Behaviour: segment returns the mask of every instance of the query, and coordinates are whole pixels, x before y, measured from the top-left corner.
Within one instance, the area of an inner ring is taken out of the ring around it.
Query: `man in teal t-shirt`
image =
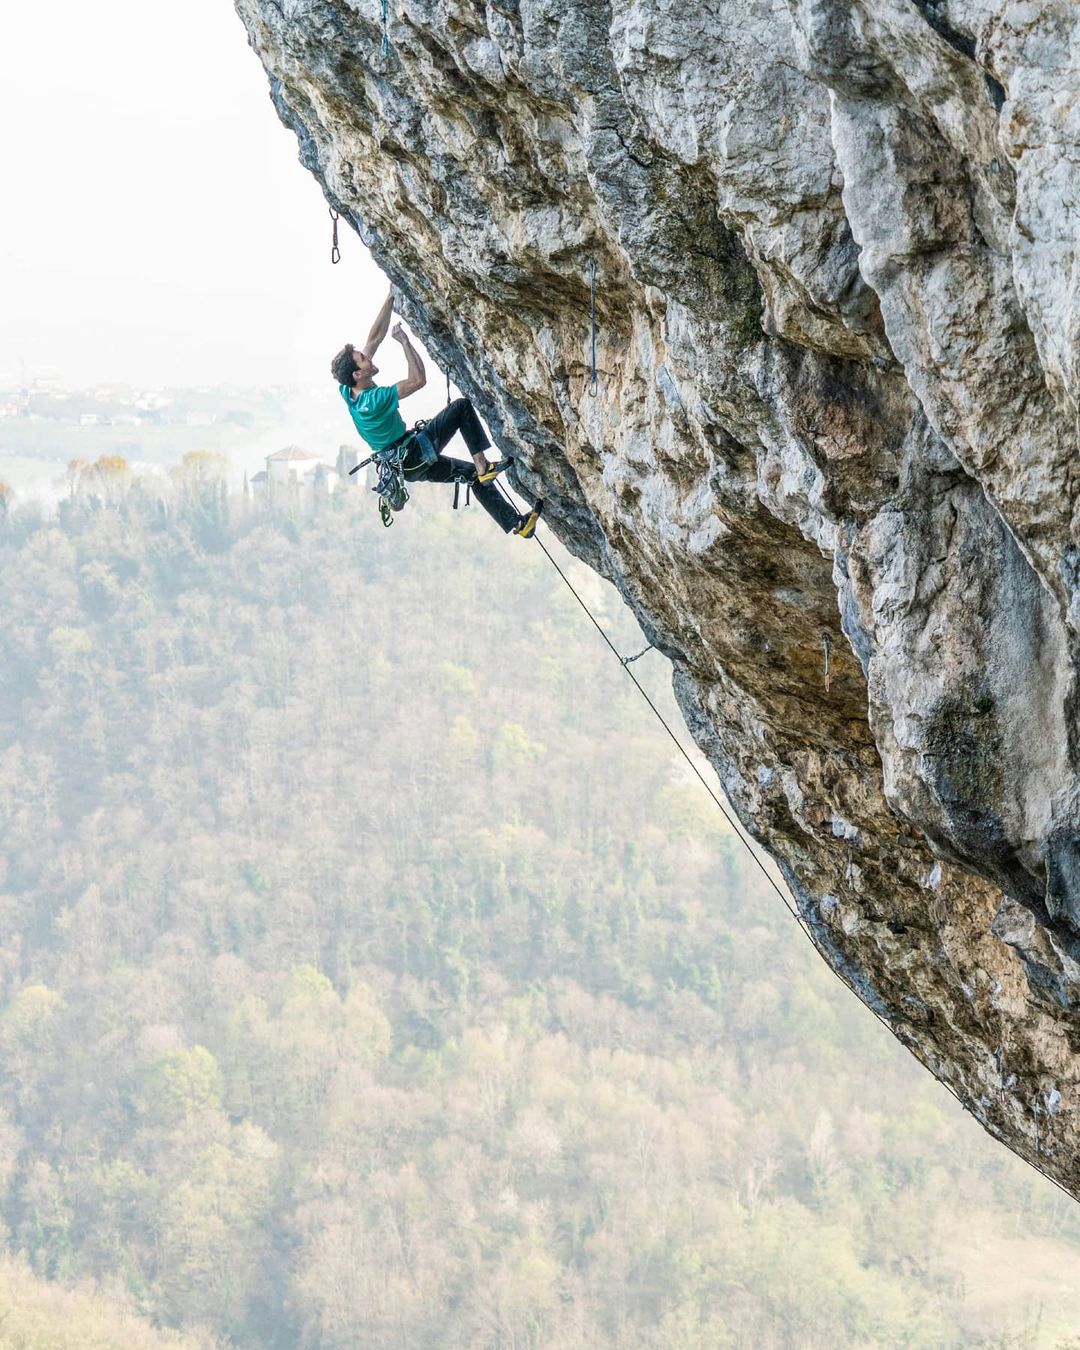
[[[406,427],[399,410],[400,391],[396,385],[376,386],[361,390],[354,395],[344,383],[339,390],[345,399],[357,431],[372,450],[381,450],[400,440],[406,433]]]
[[[463,482],[469,484],[478,501],[505,531],[526,539],[534,533],[543,503],[538,503],[528,515],[520,515],[493,482],[507,463],[489,464],[485,452],[491,445],[470,400],[462,398],[454,401],[424,425],[424,435],[439,456],[434,463],[425,462],[418,447],[410,447],[401,466],[408,481]],[[374,452],[386,450],[411,435],[399,411],[400,400],[423,388],[427,381],[423,363],[400,323],[394,326],[391,336],[403,347],[408,369],[407,377],[393,385],[375,385],[374,376],[380,373],[372,358],[388,332],[393,305],[392,292],[384,303],[366,341],[360,349],[348,343],[334,358],[330,367],[359,435]],[[441,454],[445,444],[460,430],[472,457],[472,464]]]

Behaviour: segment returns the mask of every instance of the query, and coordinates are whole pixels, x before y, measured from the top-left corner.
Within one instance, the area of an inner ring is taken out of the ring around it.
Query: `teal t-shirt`
[[[377,386],[361,391],[355,397],[348,386],[340,385],[339,391],[346,402],[357,431],[372,450],[378,451],[392,444],[404,435],[407,429],[399,411],[399,397],[396,385]]]

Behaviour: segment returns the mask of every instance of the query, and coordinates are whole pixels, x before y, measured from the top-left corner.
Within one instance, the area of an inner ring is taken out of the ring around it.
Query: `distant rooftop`
[[[317,460],[319,455],[295,445],[291,445],[266,457],[271,461],[301,461]]]

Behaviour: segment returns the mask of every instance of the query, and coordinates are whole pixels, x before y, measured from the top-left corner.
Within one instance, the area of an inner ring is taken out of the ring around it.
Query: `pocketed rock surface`
[[[297,132],[302,159],[390,276],[419,335],[484,414],[523,497],[544,496],[546,525],[618,588],[672,665],[681,708],[745,825],[780,864],[819,952],[990,1131],[1080,1195],[1080,825],[1075,701],[1080,598],[1080,250],[1080,7],[982,0],[388,0],[385,26],[381,0],[235,0],[283,120]],[[598,381],[590,386],[590,281],[595,267]]]

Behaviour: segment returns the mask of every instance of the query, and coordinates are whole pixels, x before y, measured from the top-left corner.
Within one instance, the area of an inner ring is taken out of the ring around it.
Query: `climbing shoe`
[[[538,501],[527,516],[523,515],[518,517],[518,524],[512,532],[521,538],[530,538],[534,533],[543,509],[543,501]]]
[[[483,471],[477,471],[476,482],[482,484],[494,480],[501,473],[510,467],[510,461],[505,459],[494,463],[489,463]]]

